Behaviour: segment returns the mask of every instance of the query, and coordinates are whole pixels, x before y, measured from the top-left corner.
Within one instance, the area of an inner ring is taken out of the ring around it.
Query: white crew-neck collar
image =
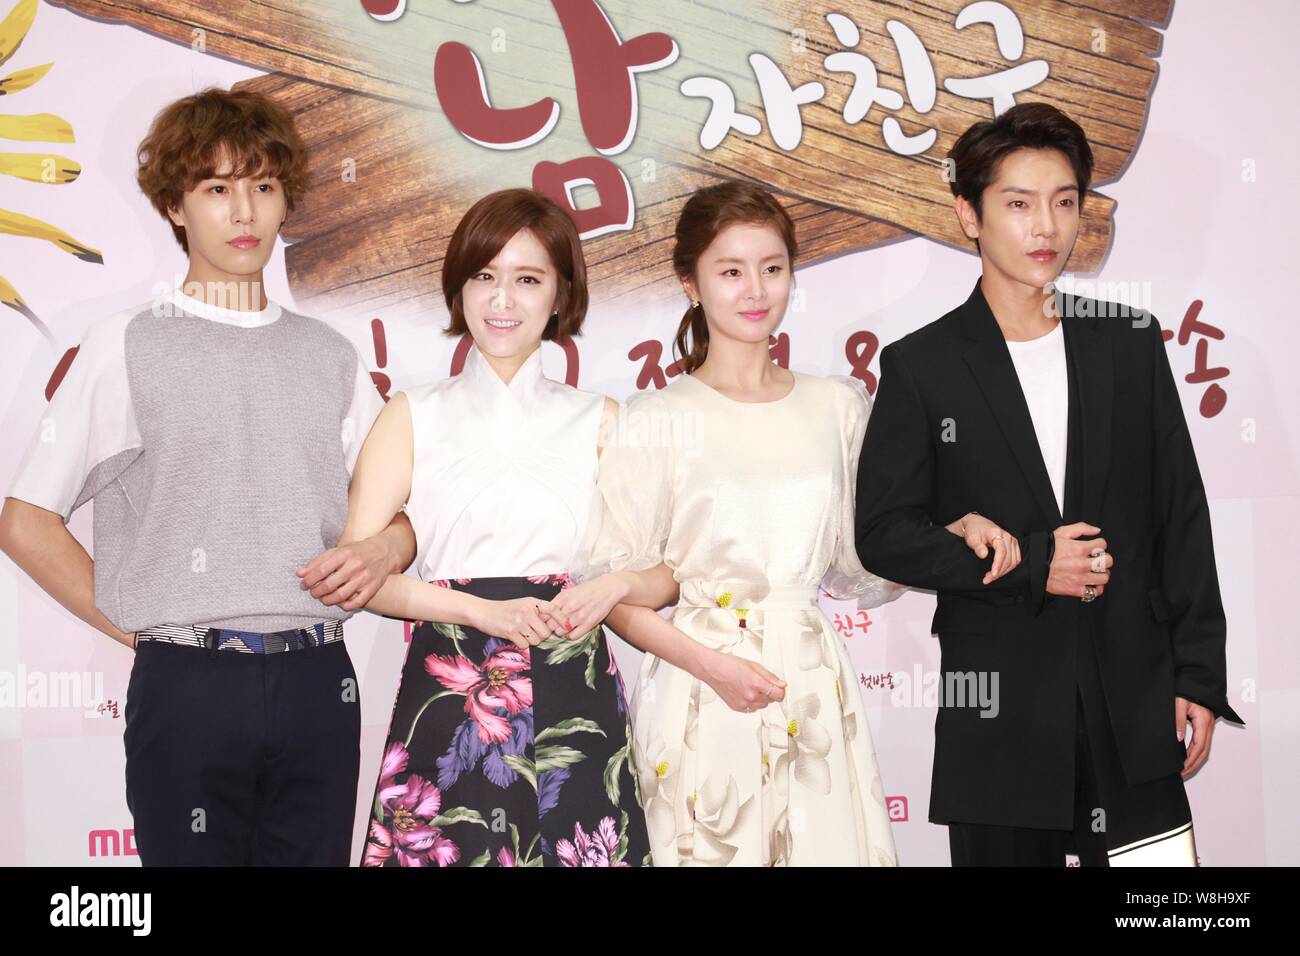
[[[1033,351],[1039,348],[1046,348],[1051,346],[1063,336],[1062,323],[1059,319],[1053,329],[1033,339],[1014,341],[1007,339],[1006,343],[1010,351]]]
[[[282,313],[280,305],[268,298],[267,308],[257,311],[242,311],[229,309],[208,304],[185,294],[179,287],[172,291],[172,301],[174,305],[188,314],[218,322],[246,328],[258,327],[270,324],[279,319]]]

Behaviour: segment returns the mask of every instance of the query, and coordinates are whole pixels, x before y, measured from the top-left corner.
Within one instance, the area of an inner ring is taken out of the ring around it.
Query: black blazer
[[[939,707],[930,820],[1068,828],[1074,763],[1077,628],[1086,628],[1098,652],[1102,681],[1126,779],[1134,785],[1179,771],[1186,753],[1174,734],[1174,696],[1187,697],[1240,724],[1226,698],[1225,621],[1218,585],[1206,496],[1158,323],[1148,313],[1122,313],[1122,306],[1057,293],[1072,381],[1067,513],[1058,507],[1009,350],[978,284],[964,305],[882,350],[880,383],[860,456],[856,505],[856,547],[865,568],[892,581],[938,592],[932,629],[940,639],[943,672],[998,672],[998,716],[983,719],[975,707]],[[1052,530],[1078,519],[1099,527],[1116,564],[1104,594],[1091,604],[1045,593]],[[992,559],[981,560],[943,526],[970,511],[980,512],[1019,538],[1021,566],[987,587],[980,582]]]

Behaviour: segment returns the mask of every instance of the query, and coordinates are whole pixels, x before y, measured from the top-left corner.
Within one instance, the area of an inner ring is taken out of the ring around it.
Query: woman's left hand
[[[987,585],[1011,571],[1021,563],[1021,552],[1019,543],[1015,536],[1006,531],[986,517],[972,512],[946,526],[947,530],[963,538],[968,546],[981,559],[988,558],[991,549],[994,555],[992,566],[983,579],[983,584]]]
[[[605,620],[614,606],[621,602],[628,594],[628,586],[619,573],[610,573],[562,590],[550,602],[551,607],[548,618],[555,634],[573,639],[580,638]]]

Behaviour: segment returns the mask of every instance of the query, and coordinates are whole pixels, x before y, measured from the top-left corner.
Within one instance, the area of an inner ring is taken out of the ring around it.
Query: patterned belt
[[[331,620],[306,627],[265,633],[202,627],[198,625],[163,624],[137,632],[137,641],[151,641],[206,649],[210,651],[232,651],[244,653],[267,654],[307,649],[343,640],[343,621]]]

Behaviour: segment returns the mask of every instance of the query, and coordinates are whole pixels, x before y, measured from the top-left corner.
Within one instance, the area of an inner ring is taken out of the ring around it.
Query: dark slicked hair
[[[1085,134],[1079,124],[1054,106],[1044,103],[1024,103],[1012,107],[994,119],[975,123],[958,138],[949,154],[954,174],[949,185],[954,196],[964,198],[973,206],[978,217],[982,217],[982,195],[996,175],[998,164],[1007,154],[1020,149],[1053,149],[1062,153],[1072,167],[1078,184],[1080,208],[1090,182],[1093,168],[1093,155]]]

